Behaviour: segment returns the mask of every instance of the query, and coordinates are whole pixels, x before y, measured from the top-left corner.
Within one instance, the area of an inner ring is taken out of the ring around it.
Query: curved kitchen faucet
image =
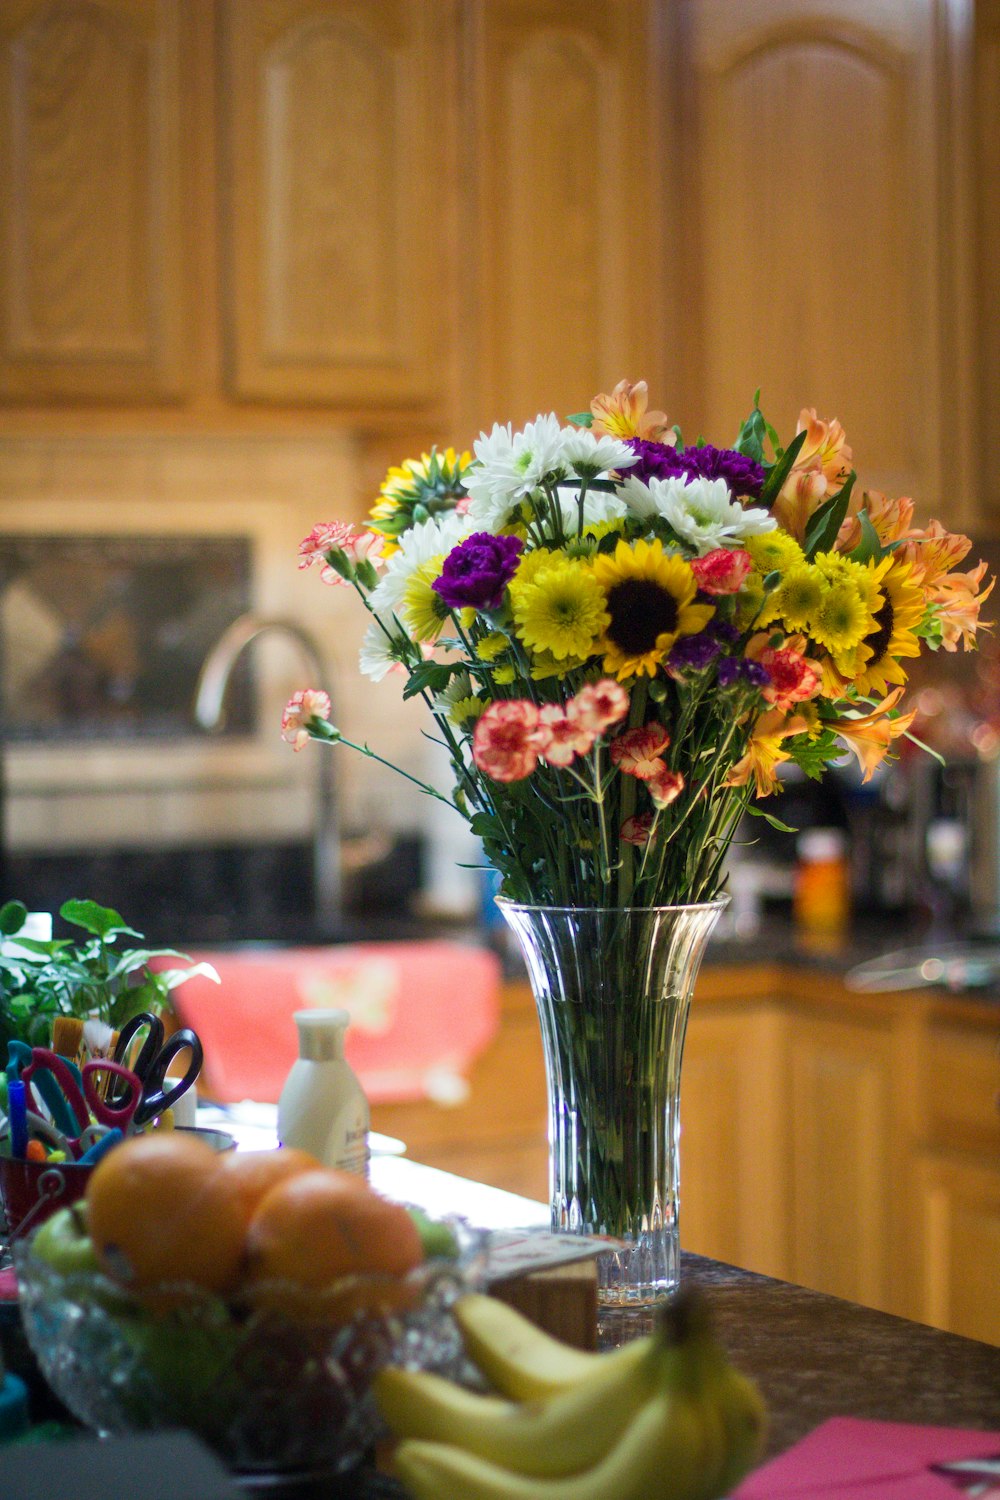
[[[246,614],[237,618],[216,641],[204,661],[199,675],[193,713],[199,726],[217,734],[225,725],[225,698],[232,672],[243,651],[262,634],[281,634],[295,643],[312,680],[307,684],[325,691],[333,702],[331,685],[320,651],[310,634],[293,619]],[[333,775],[333,758],[328,747],[320,745],[317,756],[319,770],[313,844],[314,912],[320,932],[337,926],[341,916],[341,873],[338,800]]]

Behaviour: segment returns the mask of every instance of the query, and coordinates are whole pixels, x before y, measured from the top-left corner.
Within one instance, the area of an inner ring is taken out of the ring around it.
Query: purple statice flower
[[[742,681],[751,686],[761,688],[767,685],[770,680],[770,675],[760,663],[740,658],[726,657],[718,665],[717,673],[719,685],[725,689]]]
[[[506,586],[516,571],[523,544],[519,538],[511,536],[496,536],[487,532],[477,532],[468,537],[452,549],[445,559],[441,576],[431,585],[450,610],[468,607],[491,610],[500,608]]]
[[[700,671],[710,665],[720,653],[721,647],[718,641],[706,630],[677,640],[670,652],[667,662],[668,670],[682,672],[691,670]]]
[[[721,449],[709,444],[680,451],[667,445],[630,437],[627,444],[638,454],[638,462],[627,472],[638,479],[682,477],[686,478],[723,479],[734,496],[758,498],[765,482],[765,471],[761,465],[735,450]]]
[[[706,627],[706,632],[725,645],[733,645],[740,639],[740,632],[733,624],[717,617],[712,619]]]

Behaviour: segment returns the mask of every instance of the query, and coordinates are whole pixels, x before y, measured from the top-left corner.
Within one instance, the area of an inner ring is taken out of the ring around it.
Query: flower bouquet
[[[629,1246],[610,1273],[608,1296],[642,1300],[676,1281],[677,1096],[687,1008],[703,945],[724,900],[726,852],[745,813],[780,821],[757,802],[781,791],[780,765],[791,761],[811,778],[851,751],[868,779],[915,717],[902,706],[908,664],[926,650],[974,647],[987,565],[956,572],[971,543],[934,522],[918,527],[912,501],[860,490],[843,428],[806,410],[785,447],[755,402],[732,447],[687,445],[661,412],[647,410],[646,383],[623,383],[565,422],[544,414],[519,431],[497,424],[466,453],[435,451],[390,470],[367,526],[317,525],[300,546],[300,567],[319,563],[324,582],[354,586],[370,616],[360,669],[376,681],[393,669],[405,675],[404,697],[423,696],[449,754],[455,782],[451,797],[418,783],[466,817],[501,879],[501,908],[522,942],[538,1004],[549,1072],[553,1223],[616,1236]],[[345,742],[323,693],[304,689],[286,707],[282,732],[297,748],[310,739]]]

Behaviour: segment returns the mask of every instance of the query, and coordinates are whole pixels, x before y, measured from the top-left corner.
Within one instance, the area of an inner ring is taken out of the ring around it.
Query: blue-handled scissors
[[[28,1109],[37,1111],[32,1090],[32,1083],[36,1076],[39,1095],[44,1098],[42,1078],[49,1075],[56,1081],[73,1120],[70,1130],[62,1132],[72,1144],[87,1132],[91,1124],[91,1115],[101,1125],[127,1130],[141,1102],[142,1086],[137,1076],[119,1062],[103,1059],[90,1061],[84,1065],[78,1082],[74,1069],[67,1060],[50,1049],[37,1047],[32,1049],[31,1062],[21,1072],[21,1081],[25,1086],[25,1096]],[[109,1073],[126,1086],[112,1103],[102,1095],[103,1083]]]
[[[197,1033],[187,1028],[179,1029],[164,1041],[165,1029],[161,1020],[151,1013],[141,1012],[128,1021],[121,1030],[114,1051],[115,1064],[126,1062],[141,1082],[142,1096],[133,1118],[133,1125],[142,1126],[163,1113],[181,1098],[196,1081],[203,1066],[203,1048]],[[174,1059],[185,1050],[189,1053],[184,1073],[168,1080],[167,1071]],[[146,1034],[136,1056],[129,1057],[134,1051],[137,1037],[143,1030]]]

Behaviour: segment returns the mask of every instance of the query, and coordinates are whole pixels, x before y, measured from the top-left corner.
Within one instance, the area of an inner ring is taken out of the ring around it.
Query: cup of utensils
[[[167,1037],[161,1019],[145,1011],[130,1019],[111,1040],[107,1056],[88,1056],[82,1048],[82,1026],[54,1026],[52,1047],[31,1046],[19,1040],[9,1040],[6,1070],[0,1073],[0,1189],[6,1222],[6,1239],[12,1240],[84,1194],[90,1173],[101,1157],[128,1136],[142,1130],[174,1127],[183,1106],[194,1102],[193,1086],[203,1066],[203,1050],[197,1034],[185,1028]],[[184,1058],[183,1072],[170,1072],[179,1058]]]

